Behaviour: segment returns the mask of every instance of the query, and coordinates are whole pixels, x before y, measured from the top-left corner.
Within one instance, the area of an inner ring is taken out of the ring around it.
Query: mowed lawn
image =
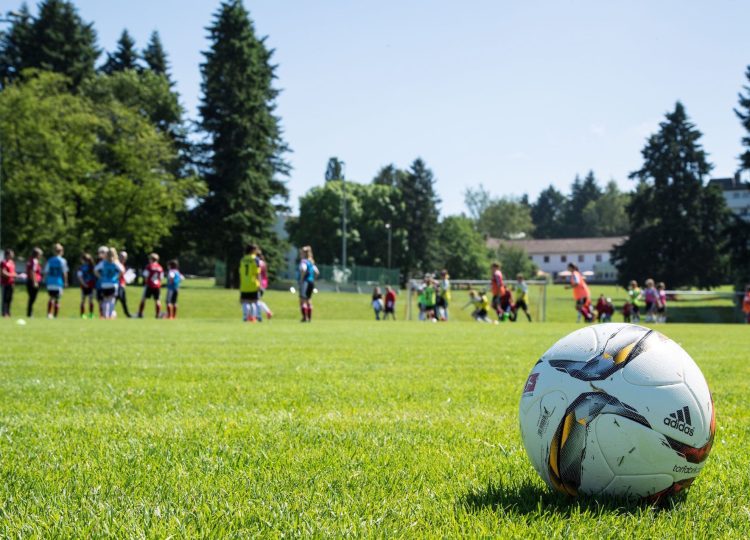
[[[144,536],[149,537],[358,536],[639,537],[742,537],[750,530],[749,385],[750,328],[739,325],[664,325],[659,329],[683,345],[704,371],[716,401],[718,429],[713,453],[686,498],[664,509],[569,499],[549,492],[528,463],[519,436],[517,410],[521,389],[534,362],[551,344],[577,326],[573,323],[485,325],[458,321],[445,324],[371,322],[367,296],[322,294],[316,300],[316,321],[308,326],[298,323],[294,297],[288,293],[268,294],[277,315],[270,324],[241,324],[235,292],[187,288],[182,321],[152,320],[81,321],[75,318],[75,293],[65,297],[65,316],[52,322],[37,315],[24,326],[0,319],[0,537],[41,537]]]

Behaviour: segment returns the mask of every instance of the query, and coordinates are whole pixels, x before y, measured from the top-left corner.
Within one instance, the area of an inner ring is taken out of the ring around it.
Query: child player
[[[395,311],[396,293],[394,289],[390,286],[386,286],[385,302],[385,306],[383,320],[387,319],[389,314],[393,320],[396,320]]]
[[[483,292],[479,293],[473,290],[469,290],[469,302],[464,307],[464,308],[470,305],[474,308],[471,315],[477,322],[485,322],[490,323],[493,322],[489,319],[488,314],[490,307],[490,303],[485,293]],[[498,324],[496,320],[494,324]]]
[[[96,286],[97,278],[94,272],[94,261],[90,254],[84,252],[81,257],[81,265],[78,270],[77,275],[81,291],[80,318],[86,318],[85,312],[86,300],[88,300],[89,312],[88,319],[93,319],[94,307],[94,290]]]
[[[529,322],[533,321],[528,310],[528,285],[525,281],[523,274],[518,274],[516,277],[517,282],[515,288],[517,294],[517,298],[514,309],[514,318],[516,317],[519,309],[524,312]]]
[[[26,264],[27,284],[28,301],[27,308],[27,317],[32,317],[34,304],[39,290],[42,278],[42,268],[39,259],[42,254],[41,248],[33,248],[31,255]]]
[[[502,310],[500,306],[502,297],[505,292],[505,288],[500,262],[493,262],[491,266],[491,279],[492,301],[492,307],[495,311],[499,320],[502,320],[503,316]]]
[[[631,306],[632,314],[632,322],[636,323],[640,322],[640,303],[642,296],[641,290],[638,286],[637,281],[633,280],[629,284],[627,292],[628,298],[632,307]]]
[[[68,283],[68,267],[67,262],[63,256],[64,252],[63,246],[57,242],[54,247],[54,254],[47,262],[44,268],[45,282],[49,297],[47,315],[50,319],[57,317],[59,312],[59,302],[64,289]]]
[[[239,271],[240,277],[240,302],[242,307],[243,321],[253,323],[257,321],[258,315],[258,305],[260,286],[260,273],[261,261],[257,254],[257,247],[252,244],[248,244],[245,249],[244,255],[240,261]]]
[[[2,318],[8,318],[11,316],[11,305],[13,296],[16,274],[14,258],[15,255],[13,249],[6,249],[4,253],[4,258],[0,264],[0,284],[2,287]]]
[[[300,251],[300,261],[298,269],[299,293],[300,309],[302,314],[302,318],[301,322],[311,322],[313,308],[311,300],[315,290],[315,286],[314,282],[319,273],[319,271],[314,261],[312,249],[310,246],[303,246]]]
[[[115,316],[114,309],[121,275],[124,271],[124,267],[119,262],[116,249],[112,247],[107,250],[104,260],[97,264],[94,270],[97,277],[99,278],[102,298],[102,314],[104,319],[113,319]]]
[[[376,286],[373,291],[372,296],[371,303],[375,316],[376,320],[381,321],[380,315],[384,308],[383,300],[383,296],[380,287]]]
[[[667,315],[666,312],[667,302],[666,287],[664,282],[659,282],[657,285],[658,301],[657,314],[657,318],[656,322],[661,323],[666,323],[666,319]]]
[[[184,277],[179,270],[179,264],[177,260],[170,260],[168,263],[167,286],[167,296],[166,300],[167,304],[167,319],[176,319],[178,291],[181,283],[184,279]]]
[[[258,306],[258,322],[262,322],[264,314],[269,320],[273,318],[273,314],[269,307],[263,299],[265,291],[267,290],[269,284],[268,267],[260,247],[258,247],[257,252],[258,257],[260,260],[260,284]]]
[[[450,277],[447,270],[443,269],[440,274],[439,289],[437,300],[438,319],[442,321],[447,321],[449,316],[449,310],[448,312],[451,296],[451,292]]]
[[[436,304],[437,294],[435,286],[435,282],[431,276],[428,276],[425,281],[425,285],[423,291],[423,296],[425,316],[425,320],[436,321]]]
[[[159,263],[159,255],[152,252],[149,256],[149,263],[144,270],[143,275],[145,281],[145,285],[139,309],[138,317],[142,318],[147,298],[153,298],[155,301],[156,318],[160,317],[161,312],[160,291],[162,283],[163,273],[163,269]]]

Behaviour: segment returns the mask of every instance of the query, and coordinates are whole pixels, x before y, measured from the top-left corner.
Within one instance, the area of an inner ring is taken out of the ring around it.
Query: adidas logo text
[[[688,406],[684,406],[683,408],[679,409],[675,412],[664,418],[663,424],[685,433],[686,435],[691,436],[694,434],[694,429],[691,422],[690,412]]]

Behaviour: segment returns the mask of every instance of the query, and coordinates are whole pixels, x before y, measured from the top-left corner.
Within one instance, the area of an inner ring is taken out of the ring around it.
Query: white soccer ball
[[[289,289],[289,292],[293,294],[297,293],[296,292],[296,291],[295,287],[291,286]]]
[[[711,394],[703,374],[692,359],[678,344],[656,331],[636,325],[610,323],[586,327],[569,334],[551,347],[536,364],[527,379],[520,402],[520,427],[525,448],[534,468],[548,485],[561,492],[571,495],[582,494],[660,500],[689,487],[704,466],[712,446],[715,430],[715,412]]]

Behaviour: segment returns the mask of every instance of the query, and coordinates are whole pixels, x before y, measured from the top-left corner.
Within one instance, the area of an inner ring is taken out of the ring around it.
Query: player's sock
[[[312,304],[308,304],[307,309],[307,318],[308,322],[311,322],[312,318],[312,314],[313,310]]]
[[[55,300],[53,307],[54,317],[56,318],[58,317],[59,309],[59,303],[56,301]]]
[[[142,300],[139,306],[139,308],[138,317],[141,318],[143,317],[143,313],[145,308],[145,300]]]
[[[307,321],[306,307],[303,303],[300,307],[301,314],[302,316],[302,320],[303,322]]]
[[[247,302],[244,302],[241,304],[242,308],[243,316],[242,320],[244,321],[248,321],[249,317],[249,306]]]
[[[176,319],[177,310],[177,306],[175,303],[172,307],[172,318],[175,319]]]
[[[155,308],[156,314],[156,318],[159,318],[161,313],[161,305],[160,301],[156,301]]]

